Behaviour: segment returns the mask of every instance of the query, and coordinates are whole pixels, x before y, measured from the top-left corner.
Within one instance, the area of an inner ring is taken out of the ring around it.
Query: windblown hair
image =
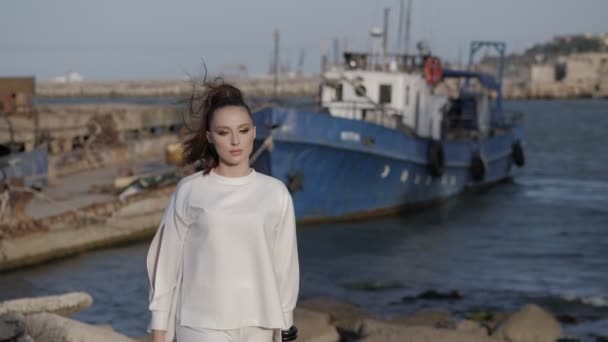
[[[214,115],[218,109],[228,106],[237,106],[245,108],[249,115],[253,118],[250,107],[246,104],[242,92],[235,86],[225,83],[222,78],[217,78],[212,81],[206,81],[206,74],[202,82],[199,86],[194,82],[191,96],[188,102],[188,113],[198,120],[198,128],[189,130],[191,134],[183,141],[183,159],[186,164],[194,164],[196,171],[203,170],[203,174],[208,174],[210,170],[219,165],[219,158],[213,144],[209,143],[206,137],[206,133],[209,129]]]

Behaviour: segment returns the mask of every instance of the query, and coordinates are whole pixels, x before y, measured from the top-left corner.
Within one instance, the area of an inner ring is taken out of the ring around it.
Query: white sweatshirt
[[[218,329],[230,329],[246,326],[258,326],[270,328],[287,329],[293,324],[293,311],[296,305],[299,289],[299,266],[294,209],[291,196],[283,183],[276,179],[259,173],[252,169],[248,175],[241,177],[224,177],[212,171],[206,176],[200,171],[184,178],[179,182],[164,213],[161,223],[148,252],[147,266],[150,283],[150,309],[152,317],[148,330],[165,330],[173,335],[176,324],[194,327]],[[175,322],[175,310],[180,310],[180,322]],[[177,297],[181,295],[181,306],[176,308]]]

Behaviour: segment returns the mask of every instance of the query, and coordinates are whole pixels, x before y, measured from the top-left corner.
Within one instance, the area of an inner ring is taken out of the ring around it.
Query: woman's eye
[[[229,133],[226,131],[221,131],[217,133],[222,136],[223,136]]]
[[[249,128],[241,130],[241,133],[248,133],[249,132]]]

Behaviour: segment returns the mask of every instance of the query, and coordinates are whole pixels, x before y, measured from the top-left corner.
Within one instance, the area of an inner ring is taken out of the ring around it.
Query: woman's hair
[[[199,120],[197,129],[189,129],[191,134],[183,141],[183,159],[186,164],[194,164],[197,171],[203,170],[203,174],[208,174],[210,170],[219,165],[218,155],[213,145],[209,143],[206,137],[206,133],[209,129],[214,115],[218,109],[228,106],[237,106],[245,108],[252,119],[253,117],[250,107],[246,104],[242,93],[237,87],[225,83],[222,78],[217,78],[212,81],[206,81],[206,74],[201,84],[197,86],[194,81],[192,93],[188,102],[188,110],[190,115]]]

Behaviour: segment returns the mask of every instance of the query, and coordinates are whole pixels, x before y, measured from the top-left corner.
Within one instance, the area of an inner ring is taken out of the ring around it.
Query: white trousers
[[[178,326],[176,329],[177,342],[273,342],[273,337],[274,329],[260,327],[254,326],[250,326],[233,329],[220,330],[203,328],[194,328],[186,326]]]

